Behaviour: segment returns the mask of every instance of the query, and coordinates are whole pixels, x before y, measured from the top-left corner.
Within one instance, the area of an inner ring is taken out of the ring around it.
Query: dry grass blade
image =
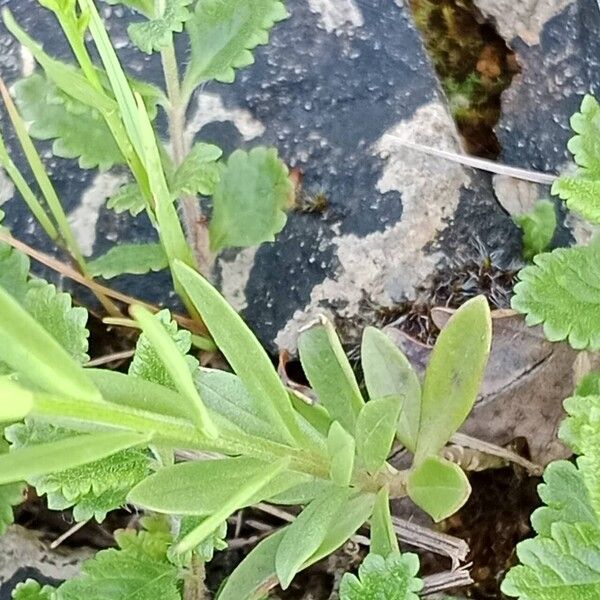
[[[456,570],[442,572],[427,576],[423,578],[424,586],[421,592],[421,596],[427,596],[458,587],[462,587],[474,583],[468,571],[471,565],[466,565]]]

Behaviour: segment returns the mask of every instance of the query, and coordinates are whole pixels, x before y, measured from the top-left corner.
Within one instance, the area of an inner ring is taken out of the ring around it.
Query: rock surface
[[[404,3],[388,3],[376,8],[368,2],[320,0],[287,2],[292,17],[275,28],[270,45],[258,49],[254,66],[240,71],[234,85],[209,84],[196,95],[191,108],[186,136],[220,144],[228,152],[236,146],[275,145],[287,164],[302,171],[305,194],[324,193],[329,207],[323,214],[294,212],[275,243],[240,251],[226,251],[216,261],[215,279],[234,306],[242,311],[252,327],[273,351],[278,347],[294,350],[298,328],[319,312],[349,320],[357,315],[364,300],[383,307],[411,297],[442,261],[451,260],[478,241],[511,259],[519,255],[519,233],[497,202],[488,176],[401,148],[397,138],[455,150],[459,148],[456,132],[429,61]],[[147,239],[151,233],[145,218],[132,222],[107,210],[103,199],[121,183],[123,174],[80,171],[70,160],[48,159],[56,185],[86,252],[100,254],[116,241]],[[33,35],[40,38],[48,52],[64,56],[65,48],[48,14],[31,1],[0,0]],[[113,38],[130,71],[154,80],[160,79],[156,57],[147,58],[131,49],[124,32],[130,14],[121,8],[105,8]],[[168,301],[169,278],[165,273],[144,278],[125,278],[118,284],[130,292],[154,300]],[[0,69],[9,82],[32,69],[31,60],[0,29],[0,41],[6,49]],[[39,247],[46,244],[22,206],[13,201],[5,207],[14,233]]]

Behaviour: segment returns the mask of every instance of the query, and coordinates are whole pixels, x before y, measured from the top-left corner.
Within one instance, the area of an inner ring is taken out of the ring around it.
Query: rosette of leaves
[[[594,374],[587,377],[578,388],[575,395],[564,402],[568,416],[561,426],[559,436],[578,456],[575,464],[565,461],[556,461],[546,468],[544,479],[538,490],[544,505],[532,514],[531,521],[537,536],[517,545],[517,555],[521,563],[510,570],[502,585],[502,591],[509,596],[525,600],[580,600],[600,597],[600,421],[598,417],[600,406],[599,387],[600,375]]]

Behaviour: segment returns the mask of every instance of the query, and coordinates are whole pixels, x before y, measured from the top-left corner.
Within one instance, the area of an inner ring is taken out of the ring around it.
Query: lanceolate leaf
[[[0,360],[5,362],[25,379],[47,391],[83,400],[101,400],[100,394],[83,370],[53,336],[49,333],[23,308],[6,292],[0,287]]]
[[[335,420],[330,427],[327,442],[328,453],[330,461],[330,475],[333,482],[340,486],[349,486],[351,479],[354,465],[355,449],[355,439]]]
[[[205,0],[197,3],[194,15],[186,23],[186,29],[190,37],[191,45],[191,57],[185,75],[183,86],[184,93],[189,96],[200,83],[213,79],[228,83],[233,82],[235,77],[234,69],[244,67],[254,63],[251,52],[256,46],[268,43],[268,31],[277,22],[287,18],[287,13],[283,3],[278,0]]]
[[[535,257],[533,266],[528,266],[520,271],[511,305],[514,309],[526,314],[526,323],[531,326],[543,324],[545,336],[551,341],[559,341],[567,339],[572,347],[579,349],[587,348],[594,350],[600,349],[600,306],[597,302],[597,291],[600,284],[600,244],[570,248],[559,248],[550,253],[542,254]]]
[[[168,268],[168,259],[161,244],[125,244],[114,246],[105,254],[89,262],[88,267],[92,276],[100,276],[106,279],[112,278],[122,274],[143,274],[153,271],[159,271]]]
[[[175,194],[200,194],[206,196],[212,195],[215,190],[222,173],[223,165],[217,162],[222,154],[222,150],[213,144],[197,143],[192,149],[178,168],[174,176],[173,186]]]
[[[379,555],[386,558],[391,554],[399,552],[399,547],[397,537],[393,527],[391,517],[388,492],[386,488],[381,488],[378,492],[374,510],[371,519],[371,534],[370,536],[371,544],[369,549],[370,553]]]
[[[53,83],[40,74],[33,74],[27,78],[19,81],[14,86],[15,100],[23,118],[31,123],[28,131],[33,138],[44,140],[54,140],[52,150],[54,155],[65,158],[78,158],[80,167],[84,169],[100,167],[103,171],[115,165],[124,163],[124,159],[101,114],[92,108],[61,94]]]
[[[408,482],[408,495],[418,506],[424,510],[437,522],[442,520],[453,514],[464,505],[470,494],[471,489],[468,479],[458,465],[436,456],[430,456],[410,472]]]
[[[130,183],[123,186],[113,195],[107,200],[107,207],[119,214],[128,211],[132,216],[136,216],[146,208],[146,202],[142,195],[138,185],[134,183]]]
[[[279,545],[275,559],[276,572],[282,588],[286,589],[302,566],[318,549],[324,540],[331,522],[344,512],[344,506],[348,501],[350,490],[346,488],[337,488],[325,492],[310,503],[288,528]]]
[[[201,316],[215,342],[245,386],[249,393],[253,395],[257,402],[261,402],[270,422],[275,425],[283,438],[289,441],[293,439],[304,439],[299,429],[289,396],[267,354],[243,320],[217,291],[200,274],[176,260],[174,267],[175,274]]]
[[[159,51],[169,46],[174,32],[181,32],[183,29],[183,23],[191,16],[187,7],[193,0],[165,0],[162,15],[149,20],[129,25],[128,30],[129,35],[134,44],[144,52],[150,54],[154,51]]]
[[[427,456],[436,455],[461,425],[473,407],[481,384],[491,345],[491,318],[487,300],[481,295],[464,304],[450,319],[441,332],[435,345],[426,371],[423,385],[421,417],[416,450],[415,462],[420,462]]]
[[[285,211],[291,207],[293,196],[293,187],[288,175],[288,170],[284,163],[279,159],[275,150],[258,147],[248,153],[241,150],[234,151],[229,158],[213,194],[213,212],[209,227],[211,249],[215,252],[227,247],[246,247],[274,241],[275,235],[283,229],[287,219]]]
[[[419,568],[419,560],[417,555],[394,553],[385,558],[375,554],[369,553],[359,568],[359,577],[348,573],[343,576],[340,591],[340,600],[364,600],[368,598],[374,598],[401,600],[418,600],[417,592],[421,590],[423,586],[422,580],[416,578]]]
[[[357,453],[369,471],[374,472],[383,466],[388,455],[396,432],[398,420],[401,408],[401,398],[397,396],[391,396],[384,398],[371,400],[364,405],[358,417],[356,427],[356,437]]]
[[[311,327],[302,332],[298,341],[298,347],[301,363],[307,377],[320,402],[327,410],[333,419],[337,420],[350,433],[354,433],[358,416],[364,405],[364,401],[349,362],[333,326],[329,321],[324,321]]]
[[[36,445],[20,449],[5,455],[0,455],[0,484],[26,480],[38,476],[71,468],[101,459],[116,453],[121,450],[146,443],[150,439],[148,435],[129,432],[103,432],[83,435],[48,443]]]
[[[415,450],[421,411],[421,387],[418,376],[401,350],[382,332],[372,327],[368,327],[364,330],[361,351],[361,361],[367,390],[371,399],[382,398],[390,396],[398,396],[401,400],[402,409],[398,423],[397,436],[404,446],[413,452]]]
[[[532,260],[534,256],[547,250],[554,236],[557,223],[556,212],[553,202],[546,200],[540,200],[535,205],[532,212],[514,216],[514,220],[523,232],[523,256],[525,260]]]

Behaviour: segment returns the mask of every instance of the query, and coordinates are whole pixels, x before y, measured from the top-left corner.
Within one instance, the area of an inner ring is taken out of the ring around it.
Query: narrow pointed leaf
[[[389,494],[386,488],[381,488],[378,492],[372,517],[371,518],[371,533],[370,537],[371,543],[369,550],[370,553],[379,555],[385,558],[392,553],[399,552],[398,540],[392,524],[389,501]]]
[[[26,417],[32,410],[34,402],[33,394],[28,390],[22,387],[7,377],[0,377],[0,422],[7,423],[18,421]]]
[[[75,467],[107,457],[122,450],[147,443],[152,438],[147,434],[141,434],[130,432],[115,431],[117,432],[105,432],[82,435],[50,443],[31,446],[0,456],[0,484],[28,480],[34,477]]]
[[[389,396],[389,397],[371,400],[365,404],[358,417],[356,428],[356,439],[357,453],[369,471],[373,472],[382,467],[389,454],[397,429],[398,418],[402,407],[402,399],[398,396]]]
[[[330,475],[332,480],[338,485],[343,487],[349,485],[351,480],[354,465],[355,447],[355,439],[335,420],[329,430],[327,442],[328,453],[330,461]]]
[[[262,406],[271,423],[278,427],[288,441],[302,439],[289,396],[267,354],[251,331],[241,318],[214,287],[195,271],[182,263],[175,261],[174,270],[178,279],[201,316],[215,342],[247,389]]]
[[[141,306],[131,306],[131,314],[140,324],[144,333],[150,341],[170,374],[178,390],[189,403],[190,415],[198,427],[200,431],[209,437],[216,437],[217,431],[209,416],[208,412],[201,399],[196,388],[187,363],[174,342],[161,323],[146,309]]]
[[[49,392],[53,392],[82,400],[101,400],[100,393],[87,376],[84,370],[71,358],[66,350],[23,308],[4,289],[0,288],[0,361],[5,362],[25,380],[30,382]]]
[[[124,274],[144,274],[151,271],[156,272],[168,268],[168,259],[161,244],[121,244],[113,247],[106,253],[87,263],[91,275],[95,277],[101,276],[106,280]]]
[[[298,347],[301,363],[307,377],[320,402],[327,410],[333,419],[337,420],[350,433],[354,433],[357,417],[364,405],[364,401],[349,362],[333,326],[328,320],[324,319],[319,323],[302,332],[298,341]]]
[[[415,461],[420,462],[427,456],[437,454],[465,420],[474,405],[483,377],[489,354],[491,342],[491,323],[490,310],[486,300],[482,295],[470,300],[457,310],[442,330],[433,350],[423,383],[421,417],[417,443]]]
[[[283,589],[287,589],[296,573],[301,569],[303,564],[315,553],[324,540],[331,522],[344,512],[344,506],[347,504],[350,492],[349,488],[338,488],[326,492],[311,502],[288,528],[278,547],[275,563],[278,578]]]
[[[416,444],[421,413],[421,386],[417,375],[407,358],[385,333],[372,327],[368,327],[364,330],[361,351],[361,361],[367,389],[370,398],[375,399],[390,396],[399,396],[403,401],[397,429],[397,437],[405,447],[414,452]]]
[[[468,479],[459,466],[439,457],[432,457],[426,459],[410,473],[408,481],[408,495],[415,503],[432,517],[434,521],[438,522],[452,515],[464,505],[470,494],[471,489]]]

